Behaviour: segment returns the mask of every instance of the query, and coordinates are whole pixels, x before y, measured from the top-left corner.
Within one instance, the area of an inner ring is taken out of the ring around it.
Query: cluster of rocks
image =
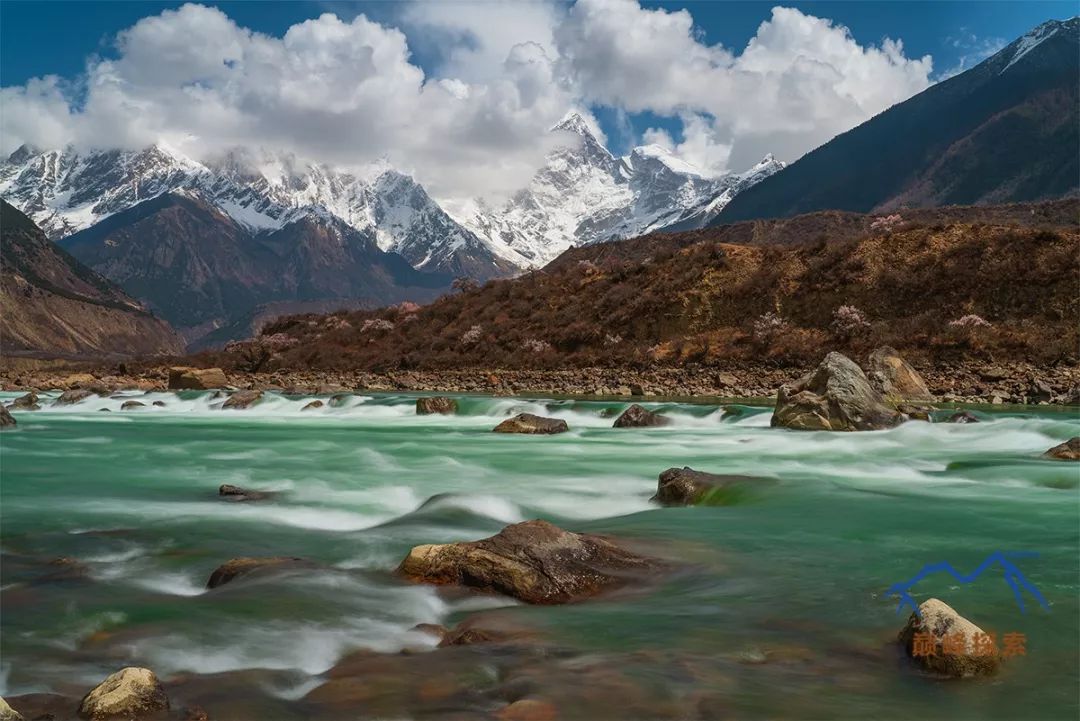
[[[15,707],[0,698],[0,721],[24,721],[28,719],[54,719],[59,711],[66,719],[69,714],[88,721],[207,721],[207,713],[198,707],[173,708],[162,683],[150,668],[126,667],[110,675],[84,696],[69,713],[64,707],[64,697],[51,697],[47,694],[31,694],[25,697],[12,697]]]

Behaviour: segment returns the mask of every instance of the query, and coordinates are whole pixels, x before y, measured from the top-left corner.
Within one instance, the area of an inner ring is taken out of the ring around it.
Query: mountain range
[[[810,152],[784,170],[736,197],[719,215],[715,223],[790,216],[827,209],[888,214],[906,208],[975,204],[983,205],[1049,199],[1077,193],[1080,174],[1080,17],[1063,21],[1052,20],[1037,27],[970,70],[936,84]]]

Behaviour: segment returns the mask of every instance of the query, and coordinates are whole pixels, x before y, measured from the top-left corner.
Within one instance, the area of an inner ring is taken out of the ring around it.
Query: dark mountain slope
[[[859,212],[884,212],[904,207],[928,207],[958,204],[986,204],[1054,198],[1077,192],[1080,174],[1080,18],[1045,23],[974,68],[938,84],[837,137],[776,174],[738,196],[721,212],[717,224],[757,218],[784,217],[831,208]]]
[[[64,356],[131,355],[178,352],[183,346],[179,336],[163,321],[154,317],[136,300],[53,244],[30,219],[5,201],[0,201],[0,323],[0,342],[4,353]]]

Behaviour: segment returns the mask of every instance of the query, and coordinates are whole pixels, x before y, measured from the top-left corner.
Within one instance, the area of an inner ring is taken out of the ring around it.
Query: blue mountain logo
[[[886,591],[887,595],[895,595],[900,599],[896,611],[898,615],[905,606],[909,606],[914,613],[921,618],[918,605],[908,592],[918,581],[936,572],[945,572],[961,583],[972,583],[986,571],[997,565],[1001,567],[1006,581],[1012,589],[1021,613],[1026,613],[1021,587],[1029,592],[1045,610],[1049,611],[1049,605],[1037,588],[1027,580],[1019,569],[1010,559],[1029,558],[1039,557],[1037,552],[1015,551],[1006,552],[994,551],[982,563],[969,574],[960,574],[949,562],[940,562],[926,565],[917,574],[907,581],[895,584]]]

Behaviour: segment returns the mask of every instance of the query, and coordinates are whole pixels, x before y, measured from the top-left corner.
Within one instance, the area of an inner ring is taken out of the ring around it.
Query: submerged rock
[[[120,410],[131,410],[139,408],[145,407],[145,404],[139,401],[135,400],[129,400],[121,404]]]
[[[916,405],[903,403],[896,406],[897,410],[910,420],[915,420],[929,422],[932,420],[931,413],[937,409],[930,406]]]
[[[229,396],[222,405],[222,409],[246,409],[257,403],[262,399],[264,392],[261,390],[240,390]]]
[[[5,406],[0,405],[0,429],[13,428],[17,426],[17,422]]]
[[[522,413],[500,423],[494,428],[492,432],[501,433],[544,434],[555,434],[569,431],[568,426],[565,420],[543,417],[527,413]]]
[[[353,394],[346,392],[342,393],[338,393],[334,395],[329,399],[328,404],[331,407],[341,407],[351,398]]]
[[[914,662],[924,669],[936,673],[958,678],[994,674],[1001,665],[1001,656],[996,647],[988,643],[984,631],[939,599],[931,598],[919,605],[921,617],[913,612],[905,626],[898,635],[898,639]]]
[[[657,427],[669,425],[671,423],[671,419],[659,414],[652,412],[637,404],[632,404],[617,418],[613,425],[614,428],[651,427]]]
[[[936,399],[930,392],[920,374],[902,358],[896,350],[886,345],[873,351],[868,357],[867,376],[874,388],[882,394],[886,400],[892,403],[909,402],[931,402]]]
[[[558,708],[553,704],[545,700],[525,698],[515,701],[499,709],[495,714],[499,721],[556,721],[560,716]]]
[[[31,391],[13,401],[8,407],[23,410],[29,410],[33,411],[40,410],[39,399],[36,393]]]
[[[0,696],[0,721],[24,721],[24,717],[16,711]]]
[[[86,389],[74,389],[63,392],[53,403],[53,405],[73,405],[93,395],[93,391]]]
[[[542,520],[534,520],[508,526],[494,536],[474,542],[422,545],[413,548],[398,568],[398,572],[411,580],[436,584],[458,584],[511,596],[529,604],[557,604],[576,601],[625,584],[630,577],[658,568],[660,562],[633,553],[602,537],[568,532]]]
[[[883,429],[895,426],[903,420],[902,415],[884,405],[882,395],[871,386],[861,368],[851,360],[837,352],[830,352],[815,370],[794,383],[784,385],[780,388],[771,422],[771,426],[805,430],[858,431]]]
[[[682,506],[702,504],[711,505],[724,505],[732,502],[736,489],[750,485],[775,482],[771,479],[740,475],[716,474],[698,471],[689,467],[677,468],[672,467],[659,474],[657,492],[650,500],[665,506]]]
[[[972,412],[966,411],[959,411],[950,416],[947,422],[952,423],[964,424],[975,423],[979,423],[979,420]]]
[[[458,404],[456,400],[448,397],[440,396],[434,397],[422,397],[417,399],[416,404],[416,415],[440,414],[451,415],[456,413],[458,409]]]
[[[202,369],[187,367],[175,367],[169,369],[168,378],[168,389],[173,390],[208,390],[225,387],[228,383],[225,373],[219,368]]]
[[[162,685],[154,673],[147,668],[127,667],[111,675],[84,697],[79,705],[79,715],[83,718],[92,721],[128,721],[147,718],[168,710],[171,705]]]
[[[1044,457],[1058,460],[1073,461],[1080,461],[1080,437],[1073,437],[1067,441],[1051,448],[1043,454]]]
[[[301,411],[305,411],[312,410],[324,407],[324,402],[321,400],[313,400],[301,408]]]
[[[214,570],[209,579],[207,585],[207,589],[213,589],[244,576],[257,572],[272,570],[281,570],[293,568],[309,568],[313,566],[312,562],[298,557],[263,557],[259,558],[245,557],[237,557],[229,560]]]
[[[219,496],[228,501],[237,502],[257,501],[269,499],[273,497],[274,493],[262,491],[255,491],[228,484],[224,484],[219,487]]]

